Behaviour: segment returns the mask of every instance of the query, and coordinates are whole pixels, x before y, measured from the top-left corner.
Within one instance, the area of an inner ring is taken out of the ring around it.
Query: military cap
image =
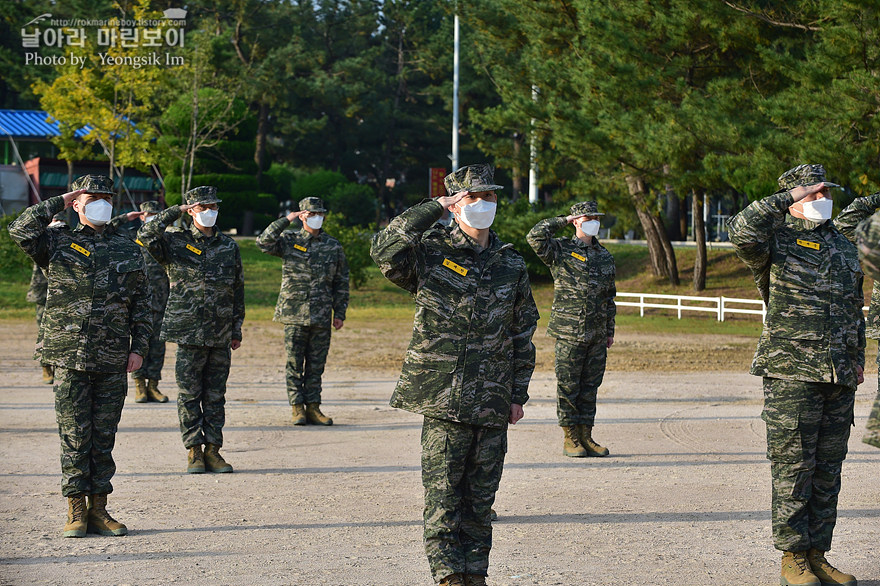
[[[201,203],[206,204],[215,203],[219,203],[223,200],[217,198],[217,188],[212,186],[200,186],[187,191],[184,195],[184,200],[187,205]]]
[[[452,194],[463,191],[476,192],[495,191],[504,187],[494,183],[494,168],[487,164],[476,164],[462,167],[445,177],[444,182],[445,187],[448,194]]]
[[[823,182],[829,187],[840,187],[838,184],[827,182],[825,168],[820,164],[802,164],[791,169],[782,174],[778,179],[778,184],[782,190],[789,190],[798,186],[808,186]]]
[[[76,179],[71,185],[72,190],[86,189],[86,193],[93,194],[107,194],[114,195],[117,193],[113,188],[113,182],[109,177],[101,175],[85,175]]]
[[[160,206],[158,202],[154,201],[145,201],[140,204],[140,211],[149,213],[150,214],[156,214],[162,211]]]
[[[327,210],[322,199],[315,197],[306,197],[299,201],[299,211],[320,212],[327,212]]]
[[[597,203],[595,200],[576,203],[570,207],[571,215],[580,215],[584,214],[588,216],[602,216],[606,214],[602,213],[599,213]]]

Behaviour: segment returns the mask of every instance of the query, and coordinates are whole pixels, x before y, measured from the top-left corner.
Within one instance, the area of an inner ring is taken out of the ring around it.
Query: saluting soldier
[[[54,384],[54,371],[53,366],[41,360],[41,349],[43,341],[43,335],[42,320],[45,310],[48,282],[44,269],[34,263],[30,283],[26,296],[26,300],[35,304],[35,315],[38,331],[37,344],[33,358],[41,361],[42,380],[46,384]],[[58,228],[66,225],[62,218],[62,214],[58,213],[49,224],[47,228]]]
[[[285,345],[287,353],[286,376],[287,392],[294,425],[332,425],[332,420],[321,412],[322,377],[331,340],[331,326],[337,330],[343,327],[349,299],[349,271],[342,245],[321,229],[327,209],[319,197],[306,197],[299,202],[299,212],[294,211],[270,224],[255,241],[263,252],[283,258],[282,284],[273,319],[284,324]],[[297,232],[285,231],[294,219],[302,221],[302,229]]]
[[[422,479],[425,490],[424,543],[432,575],[441,585],[485,586],[492,540],[491,509],[500,482],[507,445],[507,426],[521,420],[529,383],[535,364],[535,349],[531,341],[538,319],[524,260],[510,244],[502,242],[491,229],[497,202],[492,168],[484,164],[464,167],[445,177],[446,192],[454,194],[418,204],[404,212],[373,238],[371,256],[388,279],[414,295],[416,306],[412,337],[397,386],[390,401],[392,406],[424,415],[422,434]],[[435,225],[445,208],[456,214],[453,227]]]
[[[750,373],[763,377],[764,405],[762,416],[767,428],[767,456],[771,463],[772,487],[772,524],[775,547],[783,552],[780,584],[856,584],[855,578],[832,567],[824,555],[831,547],[841,481],[842,463],[846,456],[856,388],[863,381],[865,326],[862,311],[862,276],[856,247],[829,222],[833,204],[830,188],[838,185],[826,181],[823,165],[800,165],[779,176],[779,192],[751,204],[729,221],[729,235],[738,255],[750,268],[768,311]]]
[[[860,223],[864,222],[864,232],[870,228],[871,224],[869,220],[880,207],[880,192],[868,196],[857,198],[835,218],[834,222],[839,231],[852,241],[856,242],[857,235],[856,230]],[[865,266],[865,272],[875,279],[872,291],[867,319],[866,336],[876,340],[880,340],[880,283],[878,275],[869,271]],[[866,427],[866,432],[861,440],[865,443],[880,448],[880,387],[877,394]],[[880,351],[876,359],[878,366],[878,386],[880,386]],[[867,247],[869,241],[863,241]]]
[[[141,366],[151,332],[150,309],[150,290],[142,257],[134,243],[104,225],[111,219],[114,190],[111,179],[98,175],[86,175],[73,182],[71,192],[52,198],[28,208],[9,228],[10,235],[46,274],[48,278],[46,308],[42,323],[44,334],[41,352],[43,361],[54,366],[56,415],[61,441],[62,493],[68,499],[68,518],[63,530],[64,537],[83,537],[88,532],[115,536],[127,534],[126,526],[112,518],[106,511],[107,496],[113,489],[111,481],[116,469],[112,454],[127,388],[127,375]],[[51,217],[70,206],[79,216],[79,225],[73,231],[65,227],[48,229]]]
[[[607,351],[613,344],[616,310],[615,264],[612,256],[596,239],[600,225],[598,207],[594,200],[571,205],[571,215],[548,218],[537,223],[527,236],[527,241],[542,261],[550,268],[554,281],[554,297],[547,335],[556,338],[555,365],[557,380],[557,416],[564,433],[563,455],[571,457],[603,457],[609,454],[608,449],[595,442],[592,436],[596,412],[597,393],[604,377]],[[576,232],[573,238],[553,238],[555,232],[569,224],[574,224]]]
[[[135,402],[140,403],[150,402],[167,403],[169,398],[157,389],[165,357],[165,343],[161,338],[161,326],[170,287],[168,277],[163,266],[156,261],[136,238],[136,231],[130,235],[141,248],[152,291],[152,312],[153,332],[151,336],[147,355],[144,359],[143,366],[132,374],[135,385]],[[139,225],[155,219],[161,208],[157,201],[148,201],[140,203],[140,211],[135,211],[112,218],[110,224],[122,229],[125,223],[140,220]]]
[[[219,200],[215,186],[199,186],[184,194],[185,204],[169,207],[139,229],[138,238],[147,250],[166,270],[170,283],[170,291],[163,319],[161,340],[178,343],[175,369],[178,388],[178,412],[183,443],[188,452],[187,469],[188,473],[232,472],[233,468],[219,453],[223,440],[222,429],[225,423],[225,403],[226,385],[231,363],[231,351],[240,347],[245,313],[243,271],[239,247],[233,239],[216,229]],[[184,212],[192,218],[191,227],[170,227]]]

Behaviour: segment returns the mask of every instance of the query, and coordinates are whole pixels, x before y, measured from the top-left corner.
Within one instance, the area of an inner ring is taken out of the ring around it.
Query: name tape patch
[[[138,239],[136,239],[135,242],[139,245],[143,247],[145,245]]]
[[[586,257],[579,254],[575,252],[571,252],[571,256],[580,261],[584,262],[587,260]]]
[[[198,249],[195,247],[187,243],[186,248],[192,252],[198,255],[202,255],[202,250]]]
[[[446,267],[459,274],[463,276],[467,276],[468,270],[464,268],[450,260],[445,258],[442,264]]]
[[[307,250],[307,248],[302,246],[298,244],[294,244],[294,248],[301,251],[306,252]]]
[[[89,257],[91,253],[86,249],[82,247],[75,243],[71,243],[71,248],[87,257]]]
[[[797,245],[808,248],[816,250],[820,250],[820,244],[818,243],[800,239],[796,240]]]

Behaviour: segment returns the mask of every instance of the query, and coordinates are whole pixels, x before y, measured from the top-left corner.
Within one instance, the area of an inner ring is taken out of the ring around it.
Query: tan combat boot
[[[317,425],[323,425],[327,426],[332,425],[333,422],[331,418],[327,417],[321,412],[319,403],[311,403],[306,405],[306,415],[308,422]]]
[[[442,579],[439,583],[439,586],[467,586],[463,574],[451,574]]]
[[[581,441],[587,452],[587,455],[591,457],[603,457],[609,455],[609,450],[595,442],[592,438],[592,432],[593,426],[583,425],[579,425],[580,435]]]
[[[467,574],[464,581],[466,586],[487,586],[486,576],[479,575]]]
[[[201,445],[197,445],[189,448],[188,457],[187,472],[191,474],[198,474],[205,473],[206,469],[204,456]]]
[[[880,448],[880,431],[871,430],[867,432],[863,437],[862,442],[875,447]]]
[[[63,534],[64,537],[85,537],[87,530],[87,506],[85,494],[80,494],[67,497],[69,506],[67,521],[64,527]]]
[[[292,405],[292,419],[293,425],[302,426],[307,424],[307,419],[305,406],[301,403]]]
[[[821,582],[812,571],[806,556],[806,552],[789,552],[787,551],[783,553],[780,583],[783,586],[821,586]]]
[[[167,396],[162,393],[158,390],[158,380],[152,379],[148,379],[147,384],[146,393],[149,400],[154,402],[165,403],[169,400]]]
[[[149,401],[149,398],[147,392],[147,385],[146,380],[142,378],[137,377],[133,379],[135,383],[135,403],[145,403]]]
[[[233,467],[225,461],[223,457],[219,453],[220,446],[209,443],[205,445],[204,457],[205,467],[209,472],[224,473],[229,473],[233,472]]]
[[[89,499],[88,524],[88,531],[91,533],[97,533],[104,536],[122,536],[127,534],[127,530],[126,526],[112,518],[106,510],[107,498],[107,493],[103,494],[92,494]]]
[[[856,578],[852,575],[841,572],[832,566],[825,558],[825,552],[815,549],[810,549],[807,553],[807,559],[812,570],[815,575],[821,582],[823,586],[828,585],[856,586],[857,582]]]
[[[577,426],[563,426],[564,438],[563,455],[570,457],[587,457],[587,451],[582,445],[577,430]]]
[[[52,365],[44,364],[40,366],[42,366],[42,379],[45,384],[54,384],[54,369]]]

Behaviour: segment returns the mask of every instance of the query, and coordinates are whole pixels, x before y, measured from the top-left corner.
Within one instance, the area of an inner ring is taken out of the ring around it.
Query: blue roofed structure
[[[43,110],[18,110],[0,109],[0,136],[10,136],[15,139],[30,140],[38,140],[60,135],[58,121],[48,122],[50,116]],[[91,129],[88,125],[76,131],[75,137],[82,138],[89,133]]]

